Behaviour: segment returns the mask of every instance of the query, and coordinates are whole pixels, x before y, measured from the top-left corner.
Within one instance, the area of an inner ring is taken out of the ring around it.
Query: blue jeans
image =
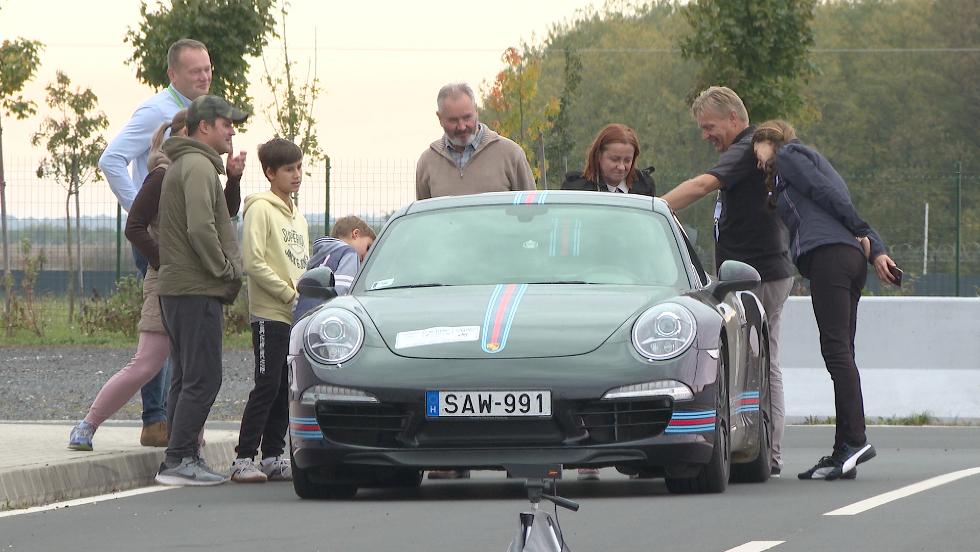
[[[145,426],[166,420],[166,399],[170,381],[171,365],[169,357],[164,363],[161,369],[155,377],[141,388],[141,396],[143,409],[142,420]],[[142,277],[145,277],[148,261],[134,246],[132,250],[136,267]]]

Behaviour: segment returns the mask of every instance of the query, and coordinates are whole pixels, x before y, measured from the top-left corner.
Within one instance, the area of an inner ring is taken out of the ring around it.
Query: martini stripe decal
[[[319,424],[315,418],[299,417],[289,417],[289,431],[290,435],[296,438],[308,440],[322,440],[323,436]]]
[[[481,346],[484,352],[492,354],[497,353],[505,348],[512,324],[522,298],[527,288],[527,284],[500,284],[495,287],[488,304],[483,323]]]
[[[716,410],[707,410],[703,411],[675,411],[664,433],[697,433],[711,431],[715,431],[716,414]]]
[[[563,221],[556,218],[552,222],[552,227],[550,235],[549,252],[549,257],[562,256],[560,257],[571,256],[576,257],[580,255],[581,243],[582,224],[581,220],[567,221]]]
[[[519,205],[523,204],[527,205],[536,204],[540,205],[544,204],[548,193],[547,191],[538,191],[523,191],[518,193],[513,200],[513,205]]]
[[[752,412],[759,411],[760,395],[759,391],[753,392],[744,392],[739,395],[736,402],[736,413]]]

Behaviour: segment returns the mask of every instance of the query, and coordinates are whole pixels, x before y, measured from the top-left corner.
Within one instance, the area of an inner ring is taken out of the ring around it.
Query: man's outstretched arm
[[[667,202],[672,210],[678,211],[683,209],[705,196],[717,190],[721,187],[721,183],[718,178],[710,174],[705,173],[685,181],[680,184],[662,196],[662,199]]]

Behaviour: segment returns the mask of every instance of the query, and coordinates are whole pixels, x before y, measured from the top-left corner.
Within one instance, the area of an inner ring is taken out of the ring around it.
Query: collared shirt
[[[622,181],[616,186],[610,186],[609,184],[605,184],[608,192],[614,192],[629,193],[629,189],[625,182],[626,181]]]
[[[175,89],[172,84],[142,103],[116,137],[111,141],[99,160],[99,166],[105,175],[110,187],[123,209],[129,211],[141,186],[148,173],[147,162],[152,135],[161,124],[169,122],[178,111],[190,105],[191,101]],[[131,166],[131,173],[126,170]]]
[[[444,136],[444,141],[446,149],[451,157],[455,162],[458,169],[462,171],[470,159],[481,142],[485,134],[484,130],[485,128],[483,124],[479,123],[472,142],[463,148],[462,152],[457,151],[448,136]]]

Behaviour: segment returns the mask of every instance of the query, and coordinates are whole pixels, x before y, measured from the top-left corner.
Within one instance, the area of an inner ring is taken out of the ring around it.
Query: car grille
[[[671,417],[672,407],[670,399],[625,400],[610,401],[608,400],[592,401],[574,410],[573,414],[580,428],[588,432],[589,442],[597,444],[623,442],[654,437],[663,433]]]
[[[316,403],[316,416],[322,432],[326,438],[334,442],[353,445],[379,447],[393,447],[398,446],[396,438],[406,427],[410,414],[395,405],[377,404],[360,404],[356,405],[320,402]]]

